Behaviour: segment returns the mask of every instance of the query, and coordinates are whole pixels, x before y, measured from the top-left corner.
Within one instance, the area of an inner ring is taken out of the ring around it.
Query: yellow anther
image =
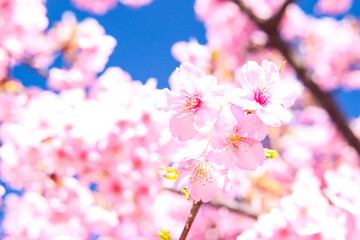
[[[287,60],[285,60],[282,64],[279,69],[279,73],[281,73],[282,69],[287,62]]]

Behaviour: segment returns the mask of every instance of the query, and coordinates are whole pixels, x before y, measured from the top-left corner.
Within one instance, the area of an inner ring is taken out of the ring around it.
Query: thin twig
[[[303,82],[304,86],[308,88],[312,94],[327,112],[337,127],[339,131],[347,141],[357,152],[360,157],[360,142],[349,127],[343,115],[330,94],[323,91],[320,88],[312,79],[310,74],[304,65],[304,64],[297,60],[300,58],[296,56],[285,41],[280,36],[278,29],[278,25],[287,7],[292,1],[286,1],[283,7],[280,9],[278,14],[266,21],[260,19],[248,8],[244,4],[241,0],[232,0],[256,25],[268,35],[269,39],[269,46],[277,49],[294,69],[298,75],[299,79]]]
[[[189,215],[183,230],[179,239],[180,240],[185,240],[191,227],[198,212],[203,202],[201,200],[199,201],[194,201],[192,207],[192,208]]]

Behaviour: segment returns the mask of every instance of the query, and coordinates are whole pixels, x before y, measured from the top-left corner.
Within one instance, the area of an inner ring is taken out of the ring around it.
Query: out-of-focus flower
[[[106,64],[116,45],[116,41],[113,37],[106,35],[104,30],[95,19],[86,19],[78,24],[74,15],[70,13],[65,13],[62,18],[61,22],[57,23],[53,29],[49,32],[49,36],[57,43],[64,52],[64,59],[71,67],[67,69],[62,69],[54,68],[50,69],[50,75],[48,81],[49,86],[57,90],[75,88],[81,88],[89,86],[96,78],[98,73],[104,70]]]
[[[358,167],[346,165],[344,164],[333,170],[329,170],[324,174],[325,180],[327,186],[325,190],[326,196],[330,199],[332,203],[339,207],[344,209],[350,213],[356,216],[360,216],[360,171]]]
[[[117,2],[117,0],[90,0],[72,0],[72,1],[75,5],[77,8],[88,11],[93,13],[102,15],[106,13],[109,10],[115,7]]]
[[[99,15],[103,15],[109,11],[111,9],[115,8],[116,5],[118,1],[123,4],[130,7],[136,8],[144,6],[149,4],[154,0],[94,0],[72,0],[72,1],[77,8],[94,13]]]
[[[315,8],[317,10],[321,12],[322,13],[334,15],[341,14],[347,12],[351,8],[353,1],[354,0],[319,0],[316,5]]]

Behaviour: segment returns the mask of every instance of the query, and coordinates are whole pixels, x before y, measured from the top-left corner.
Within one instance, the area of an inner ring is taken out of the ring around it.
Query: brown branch
[[[179,239],[180,240],[185,240],[191,227],[198,212],[203,202],[201,200],[199,201],[194,201],[192,207],[192,208],[189,215],[183,230]]]
[[[233,2],[238,5],[242,12],[244,12],[252,21],[258,25],[261,30],[266,21],[257,17],[241,0],[230,0]]]
[[[299,79],[303,82],[304,86],[308,88],[312,94],[327,112],[343,136],[347,141],[357,152],[360,157],[360,143],[347,124],[346,120],[343,116],[336,104],[331,95],[321,90],[317,84],[313,82],[310,74],[304,65],[304,64],[299,61],[297,56],[295,55],[287,44],[280,36],[278,29],[278,25],[284,12],[285,12],[286,8],[292,1],[286,1],[282,8],[280,9],[278,14],[266,21],[260,19],[248,8],[244,4],[241,0],[232,0],[256,25],[268,35],[269,39],[269,46],[277,49],[294,69],[296,72]]]
[[[277,14],[266,20],[267,19],[262,19],[258,17],[248,8],[246,6],[241,0],[230,0],[232,1],[239,6],[239,7],[252,21],[258,25],[258,27],[266,32],[272,32],[277,30],[277,27],[288,5],[296,1],[294,0],[286,0],[285,2],[278,11]]]
[[[291,3],[295,2],[295,0],[287,0],[281,7],[278,11],[277,14],[272,17],[268,20],[266,22],[266,26],[270,26],[268,27],[273,29],[270,30],[274,30],[276,31],[279,24],[287,8]]]

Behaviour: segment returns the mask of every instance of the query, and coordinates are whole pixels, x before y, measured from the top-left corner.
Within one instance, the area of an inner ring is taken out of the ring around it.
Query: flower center
[[[204,187],[206,183],[213,183],[212,178],[210,175],[210,167],[208,161],[204,160],[200,160],[196,165],[191,175],[190,180],[191,183],[199,181],[201,184],[202,182]]]
[[[241,130],[239,130],[237,126],[234,126],[233,130],[228,134],[226,141],[228,146],[230,146],[235,153],[238,149],[238,146],[246,140],[246,138],[242,133],[241,135]]]
[[[194,93],[194,94],[190,96],[186,96],[186,104],[184,108],[184,112],[185,111],[193,113],[195,112],[201,107],[202,103],[199,93]]]
[[[254,97],[255,101],[261,105],[261,106],[265,107],[268,103],[270,100],[271,94],[270,90],[266,88],[261,88],[263,89],[257,89],[254,93]]]

